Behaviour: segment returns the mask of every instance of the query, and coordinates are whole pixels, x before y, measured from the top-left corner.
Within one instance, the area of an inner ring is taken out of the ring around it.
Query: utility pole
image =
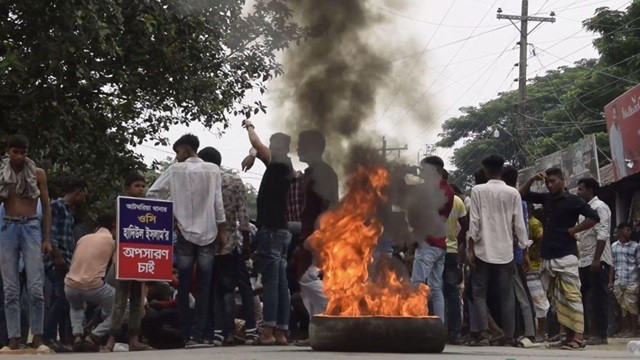
[[[386,161],[387,155],[391,152],[396,151],[398,152],[398,156],[400,156],[400,152],[403,151],[408,150],[408,144],[403,147],[394,147],[388,148],[387,145],[386,137],[382,137],[382,148],[380,149],[379,150]]]
[[[528,35],[544,22],[549,22],[553,23],[556,21],[554,12],[551,12],[550,17],[528,16],[528,6],[529,0],[522,0],[521,15],[510,15],[502,14],[502,9],[498,7],[497,14],[497,19],[508,19],[521,33],[519,45],[520,49],[520,58],[519,63],[515,66],[519,66],[518,89],[518,108],[517,115],[518,125],[521,129],[519,134],[520,138],[518,142],[523,163],[526,164],[526,156],[523,150],[527,132],[527,119],[525,115],[527,70],[527,61]],[[528,22],[539,22],[530,32],[528,29]],[[520,26],[519,28],[513,20],[520,20]]]

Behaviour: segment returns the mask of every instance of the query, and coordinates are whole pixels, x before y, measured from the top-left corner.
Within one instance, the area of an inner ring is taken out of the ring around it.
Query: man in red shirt
[[[429,190],[430,184],[433,188],[434,181],[438,181],[438,188],[444,193],[445,201],[438,211],[441,219],[442,236],[428,236],[423,240],[418,242],[413,267],[411,282],[415,284],[425,283],[429,285],[433,312],[437,316],[444,322],[445,318],[445,309],[444,298],[442,289],[444,265],[446,250],[446,221],[452,209],[454,197],[454,192],[443,176],[445,173],[443,160],[436,156],[429,156],[421,161],[421,176],[424,181],[424,191],[419,190],[417,195],[436,196]],[[419,217],[423,217],[428,213],[428,209],[413,209],[412,212],[417,212]],[[431,221],[433,219],[425,219],[419,220],[415,218],[414,225],[429,226],[424,220]],[[414,233],[421,237],[422,231],[414,228]],[[437,229],[424,229],[430,233],[438,233]],[[426,202],[417,201],[418,204]]]

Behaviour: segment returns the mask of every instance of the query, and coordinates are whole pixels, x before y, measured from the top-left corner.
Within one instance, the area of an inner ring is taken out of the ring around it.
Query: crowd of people
[[[257,157],[266,167],[257,196],[257,219],[248,218],[245,186],[238,175],[220,170],[222,155],[213,147],[200,148],[199,138],[187,133],[173,144],[177,160],[152,185],[138,172],[125,176],[120,194],[131,197],[170,198],[174,209],[174,279],[170,282],[147,282],[115,279],[116,213],[107,211],[97,217],[92,231],[81,230],[74,210],[85,202],[89,190],[86,181],[73,178],[66,180],[63,197],[50,201],[46,173],[28,157],[28,139],[17,134],[6,138],[6,153],[0,164],[0,192],[2,223],[0,230],[0,266],[4,306],[0,306],[0,353],[31,346],[39,352],[111,352],[121,347],[135,352],[165,348],[247,345],[308,345],[309,318],[325,311],[328,301],[322,290],[322,269],[309,241],[322,214],[339,203],[338,175],[323,158],[326,142],[323,133],[313,130],[299,133],[297,155],[308,168],[296,172],[289,156],[291,137],[280,132],[272,135],[268,144],[263,143],[250,120],[243,122],[252,149],[242,163],[243,170],[251,169]],[[375,250],[374,258],[395,259],[405,267],[413,284],[427,283],[431,292],[424,304],[447,325],[449,343],[476,346],[501,345],[531,347],[547,342],[549,348],[579,349],[588,344],[603,344],[614,334],[637,336],[640,251],[630,223],[620,223],[613,232],[609,207],[598,198],[599,183],[593,178],[580,179],[576,196],[566,190],[562,169],[551,168],[527,180],[518,188],[518,171],[497,154],[484,158],[468,197],[456,184],[449,184],[443,160],[433,155],[421,160],[420,174],[437,174],[437,185],[446,199],[438,212],[447,234],[413,238],[409,247],[385,231]],[[530,192],[533,182],[544,181],[548,193]],[[433,176],[422,176],[422,182],[433,181]]]

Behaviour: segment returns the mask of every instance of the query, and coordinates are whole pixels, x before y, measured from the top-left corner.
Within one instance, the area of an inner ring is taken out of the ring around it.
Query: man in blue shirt
[[[73,178],[68,180],[65,185],[65,196],[50,203],[52,218],[51,236],[52,256],[45,260],[45,275],[52,284],[52,294],[51,305],[45,317],[43,339],[48,346],[56,351],[61,350],[61,345],[56,341],[58,330],[60,328],[60,339],[64,342],[68,338],[70,325],[69,317],[70,309],[64,291],[64,280],[71,264],[75,242],[73,230],[74,224],[73,208],[84,203],[88,192],[86,181]]]

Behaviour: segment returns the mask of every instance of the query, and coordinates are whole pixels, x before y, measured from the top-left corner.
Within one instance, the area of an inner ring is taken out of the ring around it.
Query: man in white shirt
[[[178,163],[172,165],[156,180],[147,193],[147,198],[155,198],[169,193],[173,202],[174,214],[177,224],[177,241],[175,248],[179,282],[177,299],[180,318],[180,329],[185,341],[185,348],[204,346],[204,333],[209,305],[211,280],[216,249],[222,249],[226,240],[225,215],[222,198],[221,173],[217,165],[205,162],[197,156],[199,141],[197,137],[189,133],[176,141],[173,146]],[[192,314],[189,308],[189,298],[194,262],[196,266],[196,303]]]
[[[501,294],[501,311],[502,327],[507,338],[512,341],[515,334],[515,297],[513,284],[514,268],[514,256],[513,247],[515,235],[520,248],[525,249],[528,237],[524,221],[520,194],[516,189],[508,186],[501,180],[501,176],[505,160],[499,155],[491,155],[483,159],[482,164],[485,173],[489,180],[486,184],[478,185],[472,189],[470,197],[470,220],[468,236],[468,256],[469,264],[473,269],[472,286],[474,303],[478,312],[480,336],[472,345],[479,346],[488,346],[491,335],[488,330],[487,294],[490,282],[495,290]]]
[[[591,316],[591,321],[585,321],[586,325],[594,324],[596,329],[590,329],[591,336],[587,341],[587,345],[596,345],[607,344],[608,316],[609,293],[607,289],[609,272],[613,263],[611,245],[609,241],[611,212],[608,206],[596,196],[600,188],[598,181],[593,178],[589,177],[578,180],[578,186],[577,195],[587,202],[591,208],[597,212],[600,218],[600,222],[590,229],[576,234],[579,257],[579,271],[583,304],[584,308],[592,311],[585,311],[585,316]],[[584,216],[580,215],[578,223],[584,221]]]

